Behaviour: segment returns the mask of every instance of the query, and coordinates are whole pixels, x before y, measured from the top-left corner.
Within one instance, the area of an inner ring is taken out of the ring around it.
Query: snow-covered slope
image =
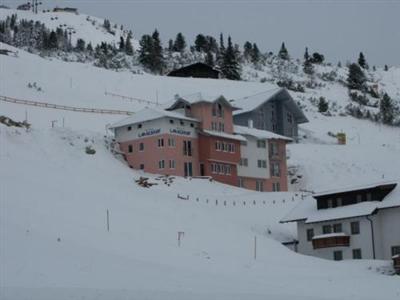
[[[113,299],[127,299],[132,297],[140,299],[294,299],[396,299],[400,294],[399,278],[379,274],[388,268],[389,262],[355,261],[332,262],[295,254],[270,237],[291,233],[291,227],[278,227],[277,221],[301,199],[290,193],[263,194],[196,180],[177,179],[171,186],[160,184],[149,189],[140,188],[134,181],[140,174],[127,168],[106,150],[101,136],[88,132],[63,129],[34,129],[29,132],[0,125],[1,162],[1,233],[2,299]],[[96,151],[96,155],[87,155],[84,150],[89,143]],[[257,260],[253,258],[254,236],[257,236]],[[178,231],[185,232],[179,248],[177,240]],[[177,199],[177,193],[189,195],[189,200]],[[109,210],[110,232],[107,231],[106,219]]]
[[[111,23],[111,30],[113,33],[108,32],[103,26],[104,20],[99,18],[82,14],[77,14],[65,12],[39,12],[35,14],[30,11],[26,11],[11,9],[0,9],[0,19],[5,20],[7,16],[15,14],[17,15],[18,20],[24,19],[29,20],[38,21],[45,24],[45,26],[51,30],[55,30],[59,27],[63,29],[71,29],[72,34],[71,39],[72,44],[75,45],[77,39],[80,38],[84,39],[87,43],[91,42],[93,46],[94,46],[103,42],[118,44],[122,35],[125,39],[129,31],[121,29],[120,25]],[[138,43],[135,38],[132,42],[134,48],[138,49]]]

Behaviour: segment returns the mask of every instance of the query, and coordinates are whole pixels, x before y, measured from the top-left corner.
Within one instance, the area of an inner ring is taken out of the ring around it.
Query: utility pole
[[[256,260],[257,256],[257,238],[258,237],[254,236],[254,260]]]
[[[109,233],[109,211],[107,208],[107,230]]]

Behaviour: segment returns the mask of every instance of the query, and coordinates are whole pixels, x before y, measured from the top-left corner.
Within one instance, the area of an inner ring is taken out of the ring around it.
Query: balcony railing
[[[345,234],[346,233],[334,233],[332,234],[326,234],[318,236],[313,237],[312,241],[314,250],[315,249],[327,248],[334,247],[349,247],[350,245],[350,236]]]

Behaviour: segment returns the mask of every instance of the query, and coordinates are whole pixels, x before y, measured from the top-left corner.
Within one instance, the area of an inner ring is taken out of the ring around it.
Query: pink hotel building
[[[286,143],[292,139],[268,131],[252,128],[251,121],[248,127],[234,125],[232,112],[237,109],[222,96],[216,98],[204,97],[199,93],[185,97],[179,97],[164,110],[151,108],[146,108],[123,120],[110,126],[129,166],[150,173],[190,177],[197,176],[209,176],[222,183],[259,191],[287,191]]]

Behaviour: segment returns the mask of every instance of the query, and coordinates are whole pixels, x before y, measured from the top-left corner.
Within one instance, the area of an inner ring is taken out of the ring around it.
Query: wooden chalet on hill
[[[221,75],[220,71],[204,63],[199,62],[177,69],[176,69],[167,74],[167,76],[180,77],[206,78],[208,78],[217,79],[221,77]]]

